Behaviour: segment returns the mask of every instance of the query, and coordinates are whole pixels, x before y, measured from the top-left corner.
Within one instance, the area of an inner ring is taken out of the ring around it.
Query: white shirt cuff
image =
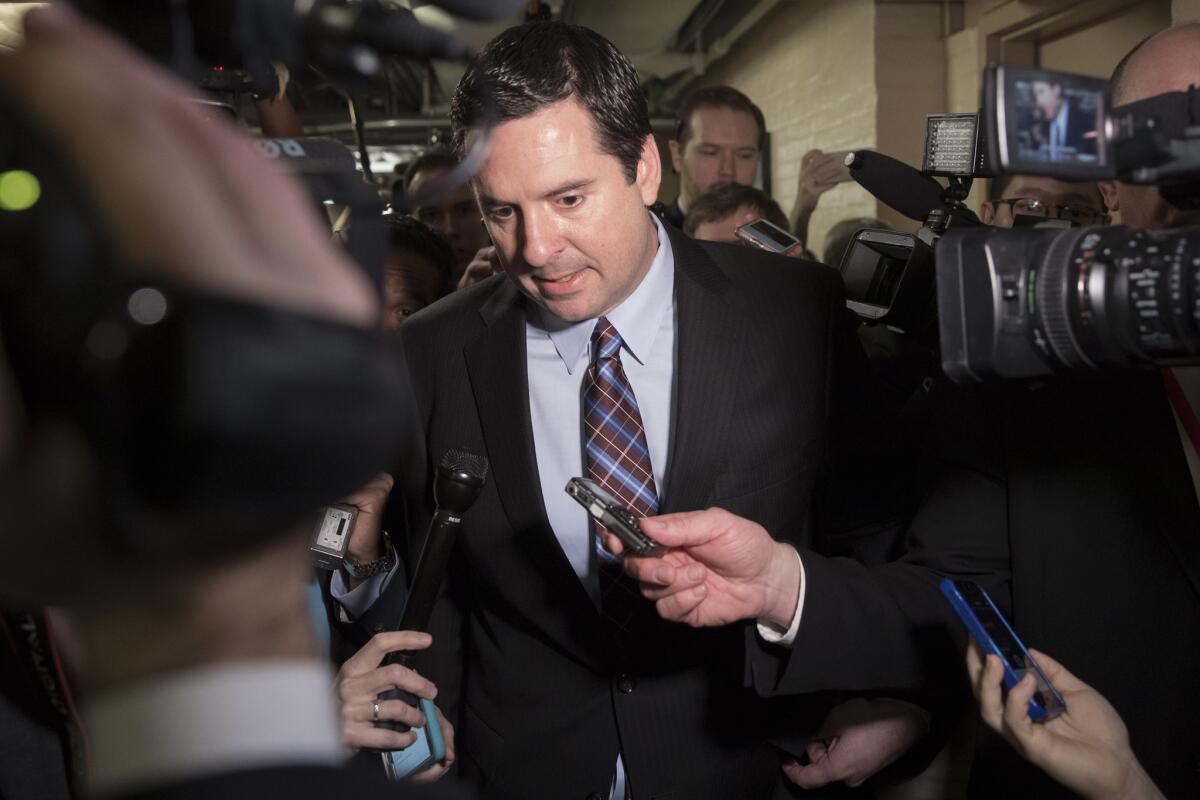
[[[757,625],[758,635],[766,642],[786,647],[790,647],[796,638],[804,607],[807,584],[803,561],[798,551],[793,550],[800,564],[800,584],[796,609],[786,632],[781,633],[761,623]]]

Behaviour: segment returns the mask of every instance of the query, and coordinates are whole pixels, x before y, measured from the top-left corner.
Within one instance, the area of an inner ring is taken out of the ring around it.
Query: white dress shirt
[[[123,689],[97,694],[84,709],[84,725],[90,736],[89,793],[95,797],[127,794],[135,791],[238,770],[295,765],[342,765],[347,755],[339,737],[339,719],[332,688],[333,677],[327,666],[316,660],[296,659],[217,664],[157,677]]]

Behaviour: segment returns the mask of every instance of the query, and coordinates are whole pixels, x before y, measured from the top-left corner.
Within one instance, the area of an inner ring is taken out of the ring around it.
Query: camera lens
[[[1042,332],[1061,365],[1068,368],[1091,368],[1129,366],[1141,363],[1166,364],[1195,358],[1200,349],[1200,237],[1191,231],[1136,231],[1121,227],[1075,229],[1057,234],[1046,249],[1037,281],[1037,300]]]

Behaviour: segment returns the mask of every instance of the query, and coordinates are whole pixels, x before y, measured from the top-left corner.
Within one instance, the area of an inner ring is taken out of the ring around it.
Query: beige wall
[[[1038,50],[1039,66],[1043,68],[1084,74],[1107,78],[1125,53],[1145,38],[1171,24],[1171,12],[1169,0],[1154,0],[1133,4],[1125,11],[1112,18],[1068,35],[1040,43]]]
[[[875,6],[872,0],[784,0],[751,29],[722,60],[713,65],[696,85],[729,84],[748,94],[763,110],[771,136],[772,194],[787,213],[794,200],[801,156],[810,148],[837,150],[876,146],[875,34]],[[873,216],[876,212],[874,199],[856,185],[842,185],[826,194],[810,226],[810,244],[820,246],[826,230],[835,222],[848,216]]]
[[[982,68],[991,60],[1106,76],[1122,55],[1142,38],[1176,19],[1200,19],[1200,0],[966,0],[955,22],[942,4],[872,0],[784,0],[769,12],[693,85],[732,84],[763,107],[771,137],[772,194],[787,212],[794,201],[800,159],[808,149],[838,150],[870,147],[919,166],[927,113],[978,111]],[[809,246],[820,252],[827,229],[849,216],[878,216],[903,229],[915,227],[882,205],[855,184],[844,184],[824,195],[809,228]],[[968,203],[976,209],[988,182],[979,180]],[[675,192],[664,190],[662,199],[671,200]]]

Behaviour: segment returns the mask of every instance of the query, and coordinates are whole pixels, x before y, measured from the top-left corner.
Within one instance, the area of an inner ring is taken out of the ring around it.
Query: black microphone
[[[487,459],[464,449],[452,448],[445,453],[436,471],[434,487],[435,511],[418,561],[409,595],[396,630],[424,631],[427,627],[464,514],[476,500],[483,486],[489,467]]]
[[[854,180],[879,200],[909,218],[923,223],[932,210],[949,207],[943,198],[944,187],[935,180],[903,162],[871,150],[859,150],[846,155],[846,163]]]
[[[444,455],[436,471],[434,487],[435,512],[419,557],[409,594],[396,630],[426,631],[437,598],[464,514],[476,500],[483,486],[489,467],[487,459],[464,449],[450,449]],[[383,665],[396,664],[408,666],[412,657],[411,651],[389,653],[383,660]],[[415,698],[397,688],[379,694],[380,700],[402,699],[416,706]],[[378,721],[377,726],[396,728],[400,724]]]

